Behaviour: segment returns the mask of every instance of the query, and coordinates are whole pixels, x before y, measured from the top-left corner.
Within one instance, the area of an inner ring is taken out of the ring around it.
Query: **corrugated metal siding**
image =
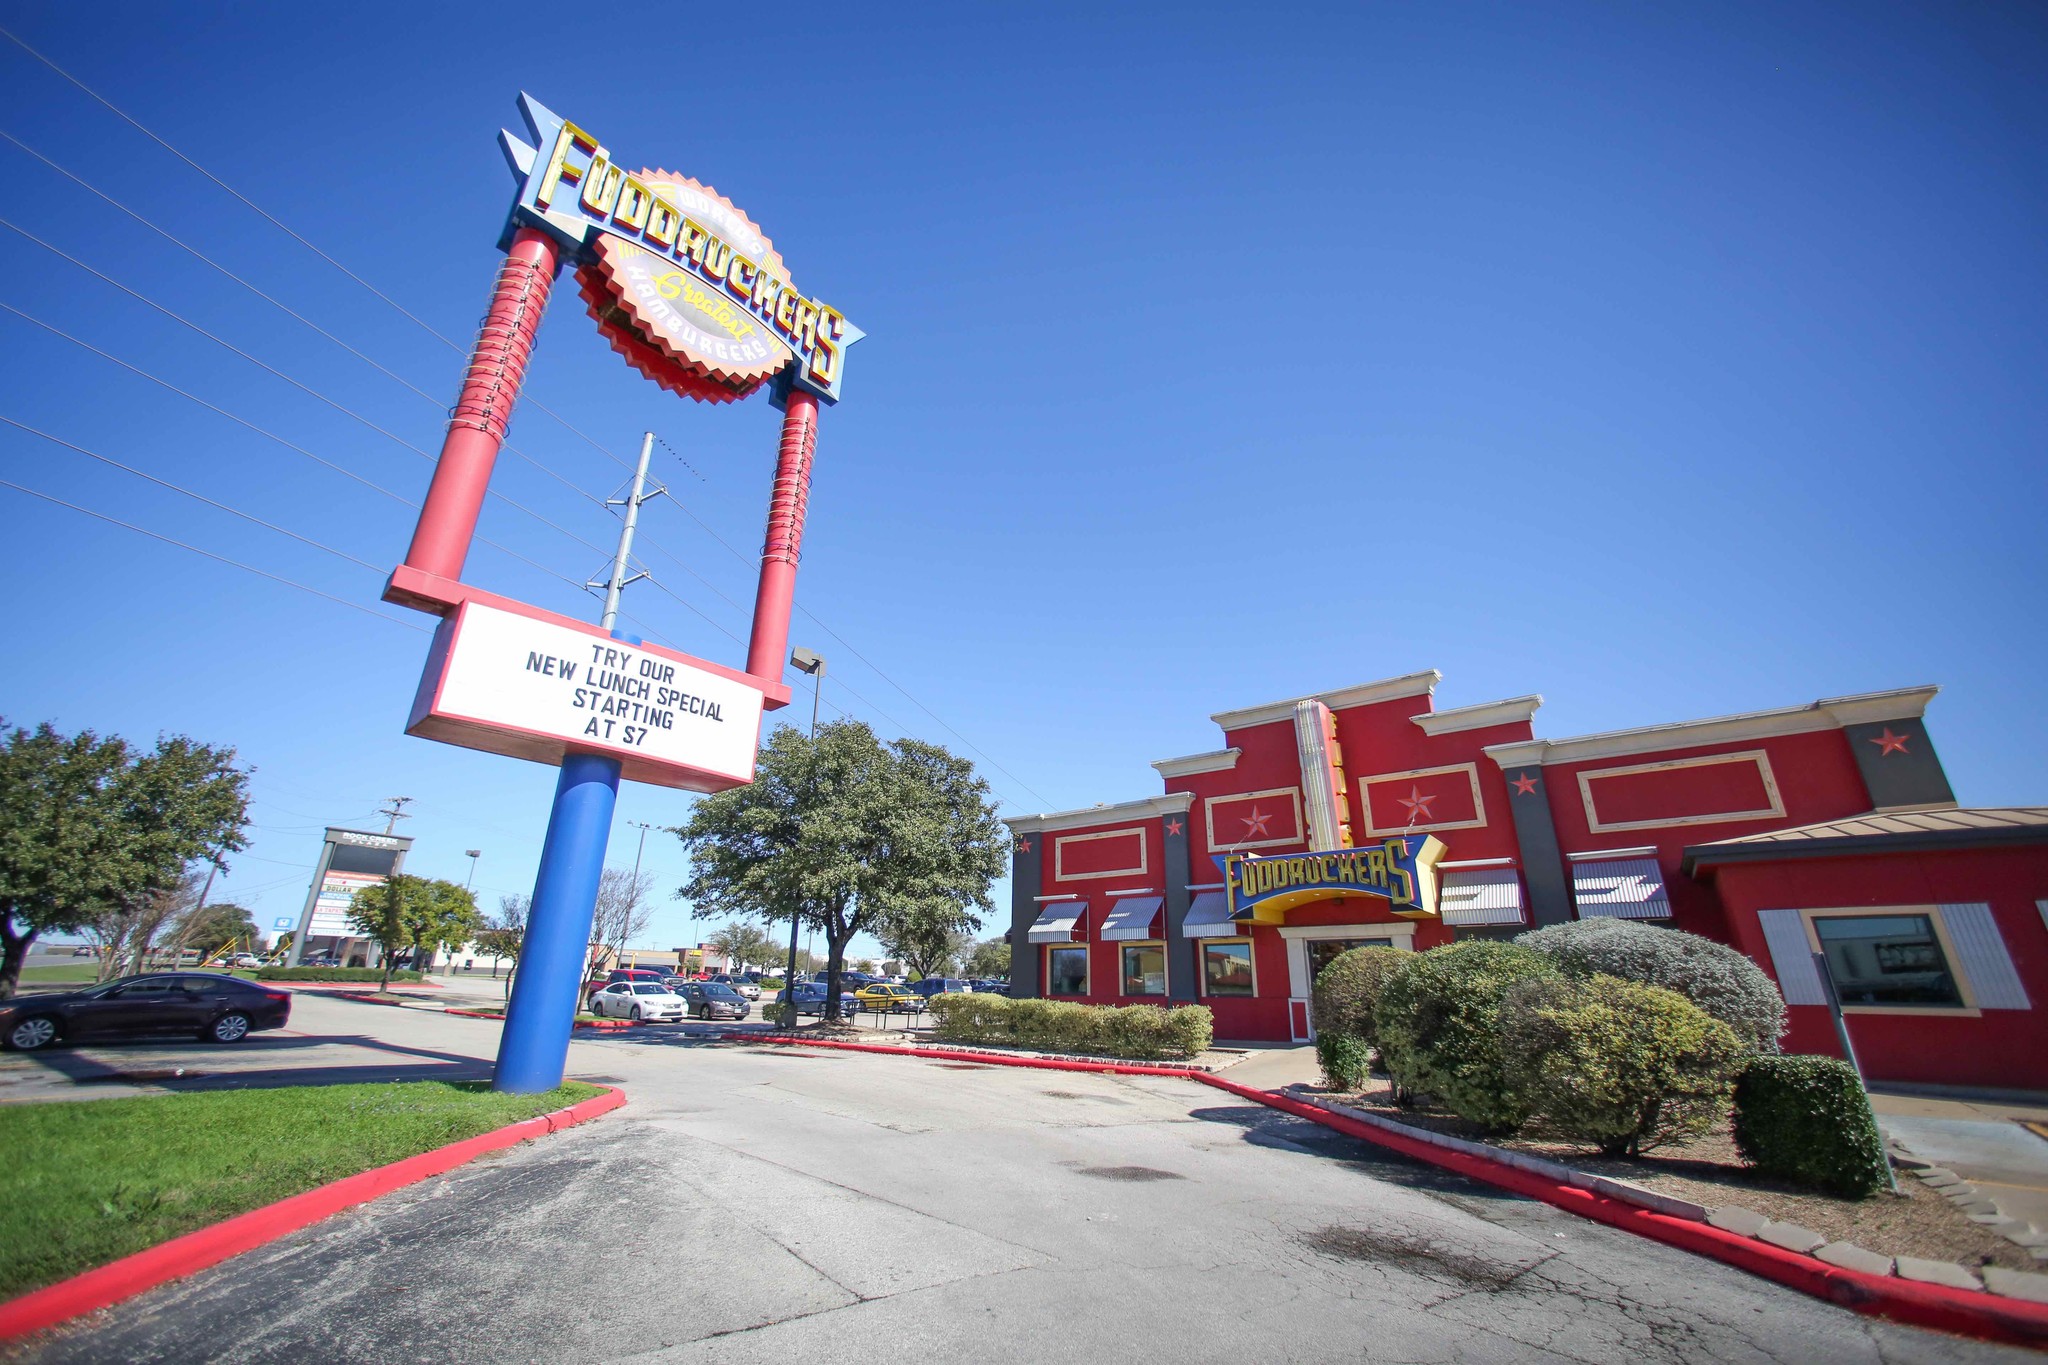
[[[1954,946],[1978,1008],[2024,1010],[2032,1006],[1996,925],[1988,903],[1944,904],[1939,907],[1950,943]]]
[[[1780,991],[1787,1005],[1826,1005],[1827,997],[1814,962],[1802,915],[1798,910],[1768,910],[1759,912],[1758,918],[1770,952]]]
[[[1183,937],[1196,938],[1236,937],[1241,932],[1230,917],[1227,897],[1224,892],[1211,890],[1198,893],[1191,904],[1183,922]]]
[[[1043,907],[1027,936],[1028,941],[1034,943],[1062,943],[1076,941],[1079,937],[1078,928],[1087,911],[1087,902],[1083,900],[1053,901]]]
[[[1149,940],[1159,937],[1154,931],[1154,922],[1164,904],[1162,896],[1122,898],[1116,901],[1102,923],[1098,936],[1102,941],[1134,941]]]
[[[1660,867],[1653,858],[1579,862],[1572,867],[1574,897],[1580,918],[1609,917],[1636,919],[1669,918],[1671,911]]]
[[[1452,926],[1526,924],[1520,878],[1515,869],[1506,869],[1454,870],[1444,873],[1440,884],[1439,904],[1444,924]]]

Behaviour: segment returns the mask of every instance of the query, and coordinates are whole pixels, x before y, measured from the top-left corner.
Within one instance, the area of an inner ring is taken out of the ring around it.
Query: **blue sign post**
[[[542,1093],[557,1088],[564,1079],[567,1051],[582,986],[596,898],[604,866],[621,772],[621,761],[604,755],[570,754],[563,758],[498,1053],[492,1089],[502,1093]],[[613,630],[613,637],[638,646],[640,638]]]

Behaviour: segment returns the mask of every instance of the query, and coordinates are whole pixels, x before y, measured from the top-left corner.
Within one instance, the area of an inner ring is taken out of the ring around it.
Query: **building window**
[[[1846,1006],[1899,1006],[1962,1007],[1964,1002],[1929,915],[1887,914],[1862,916],[1831,915],[1815,916],[1812,921],[1841,1003]]]
[[[1047,951],[1047,995],[1087,995],[1088,963],[1086,946],[1051,947]]]
[[[1248,941],[1205,941],[1203,947],[1205,994],[1211,996],[1250,996],[1254,994],[1254,980],[1252,960],[1252,944]]]
[[[1128,944],[1121,949],[1122,976],[1121,994],[1128,996],[1162,996],[1166,994],[1166,962],[1164,944]]]

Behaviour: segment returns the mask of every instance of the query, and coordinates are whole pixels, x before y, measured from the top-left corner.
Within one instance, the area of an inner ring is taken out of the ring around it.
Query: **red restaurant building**
[[[1687,929],[1741,949],[1776,980],[1789,1005],[1788,1051],[1836,1052],[1816,955],[1823,954],[1865,1069],[1875,1080],[2048,1091],[2048,1033],[2032,1000],[2048,997],[2048,808],[1959,809],[1922,720],[1933,686],[1816,701],[1808,705],[1563,739],[1535,738],[1536,695],[1440,711],[1432,705],[1440,674],[1430,671],[1215,715],[1223,748],[1155,763],[1163,794],[1089,809],[1013,818],[1012,991],[1097,1004],[1202,1003],[1213,1009],[1219,1040],[1302,1041],[1313,1037],[1309,986],[1320,967],[1347,948],[1376,942],[1410,950],[1603,915]],[[1279,914],[1233,914],[1221,860],[1353,849],[1420,834],[1441,842],[1421,912],[1351,888],[1317,900],[1296,893]]]

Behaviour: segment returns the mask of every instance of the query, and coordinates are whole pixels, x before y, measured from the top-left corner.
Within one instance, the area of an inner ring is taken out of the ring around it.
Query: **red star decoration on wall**
[[[1868,742],[1880,745],[1880,757],[1888,756],[1894,752],[1910,754],[1907,745],[1910,735],[1896,735],[1887,726],[1880,736],[1868,738]]]
[[[1244,819],[1247,839],[1253,835],[1264,836],[1269,834],[1270,815],[1262,813],[1258,807],[1254,804],[1250,816]]]
[[[1170,836],[1179,836],[1183,831],[1183,822],[1177,818],[1167,820],[1165,827],[1166,834]]]
[[[1511,784],[1519,795],[1533,795],[1537,787],[1537,780],[1526,772],[1519,775]]]
[[[1412,785],[1409,797],[1398,799],[1399,803],[1408,809],[1410,824],[1414,823],[1417,818],[1432,818],[1431,805],[1435,796],[1424,796],[1417,787]]]
[[[1030,840],[1024,837],[1020,837],[1016,839],[1015,846],[1018,852],[1025,853],[1029,853],[1033,850]]]

